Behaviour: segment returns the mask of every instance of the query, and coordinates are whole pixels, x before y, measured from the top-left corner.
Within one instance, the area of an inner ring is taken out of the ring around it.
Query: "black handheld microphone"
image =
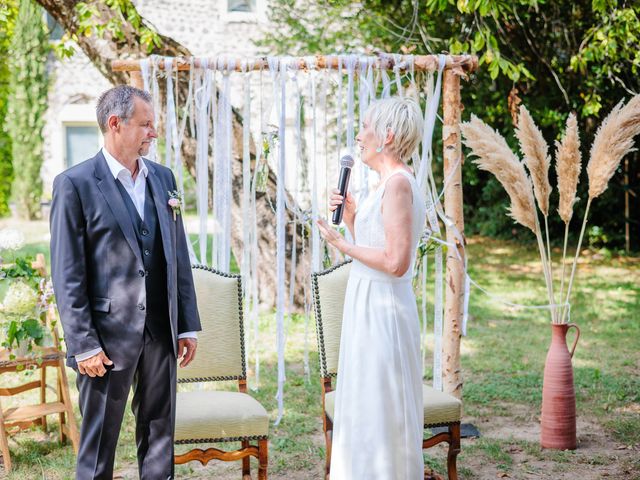
[[[337,206],[333,213],[332,222],[335,225],[339,225],[342,221],[344,205],[346,202],[346,198],[351,170],[354,164],[353,158],[349,155],[346,155],[341,158],[340,163],[341,167],[338,185],[338,189],[340,190],[340,195],[344,197],[343,203]]]

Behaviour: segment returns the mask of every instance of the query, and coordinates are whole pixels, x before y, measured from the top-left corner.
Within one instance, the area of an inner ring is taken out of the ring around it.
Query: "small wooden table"
[[[26,357],[9,359],[8,350],[0,350],[0,374],[23,371],[27,369],[40,370],[39,379],[12,387],[0,387],[0,397],[13,396],[34,389],[40,389],[40,403],[7,408],[0,407],[0,448],[4,461],[5,472],[9,472],[12,467],[8,443],[8,436],[13,429],[22,430],[34,425],[40,425],[46,432],[47,428],[46,416],[54,414],[59,414],[60,432],[61,443],[70,439],[76,455],[78,453],[79,434],[70,398],[68,381],[65,368],[65,354],[56,347],[48,347],[39,350],[36,357]],[[56,390],[57,394],[56,401],[47,402],[46,393],[48,386],[46,382],[47,367],[55,368],[57,372]]]
[[[40,403],[4,408],[0,405],[0,449],[4,462],[5,473],[9,472],[12,467],[8,442],[8,435],[27,428],[33,425],[40,425],[46,432],[47,428],[47,415],[57,414],[59,418],[61,443],[70,439],[76,455],[78,453],[79,433],[70,398],[68,381],[65,366],[65,354],[60,347],[60,342],[56,328],[52,328],[53,346],[49,347],[38,348],[33,356],[10,359],[10,352],[5,349],[0,349],[0,374],[23,371],[27,369],[40,370],[39,379],[11,387],[3,387],[0,376],[0,398],[17,395],[30,390],[40,389]],[[48,386],[46,382],[46,375],[48,367],[57,369],[56,389],[57,399],[53,402],[47,402],[46,393]],[[40,272],[43,278],[46,278],[46,263],[44,255],[38,254],[32,266]],[[47,323],[54,326],[55,312],[52,306],[47,313]]]

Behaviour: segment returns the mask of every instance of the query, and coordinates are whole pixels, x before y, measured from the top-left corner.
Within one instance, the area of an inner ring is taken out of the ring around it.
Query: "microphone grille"
[[[343,167],[348,168],[352,168],[354,164],[354,160],[351,155],[346,155],[341,158],[340,162],[340,166]]]

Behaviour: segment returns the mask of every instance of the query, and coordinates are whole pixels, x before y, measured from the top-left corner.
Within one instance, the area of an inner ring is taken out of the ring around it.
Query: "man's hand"
[[[183,359],[180,363],[180,367],[184,367],[188,366],[195,357],[195,353],[197,348],[197,339],[193,338],[184,338],[178,340],[178,359]]]
[[[91,377],[102,377],[106,372],[105,365],[110,366],[114,364],[106,355],[103,350],[97,354],[85,360],[77,362],[79,372],[83,375],[88,375]]]

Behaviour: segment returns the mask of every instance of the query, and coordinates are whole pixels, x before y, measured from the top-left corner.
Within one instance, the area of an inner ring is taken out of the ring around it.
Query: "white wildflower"
[[[6,293],[4,300],[3,310],[7,313],[18,315],[24,315],[33,314],[38,305],[39,297],[38,293],[31,287],[25,283],[20,281],[11,283]]]
[[[21,249],[25,242],[24,236],[22,232],[18,230],[6,228],[0,230],[0,251],[5,250],[16,250]]]

